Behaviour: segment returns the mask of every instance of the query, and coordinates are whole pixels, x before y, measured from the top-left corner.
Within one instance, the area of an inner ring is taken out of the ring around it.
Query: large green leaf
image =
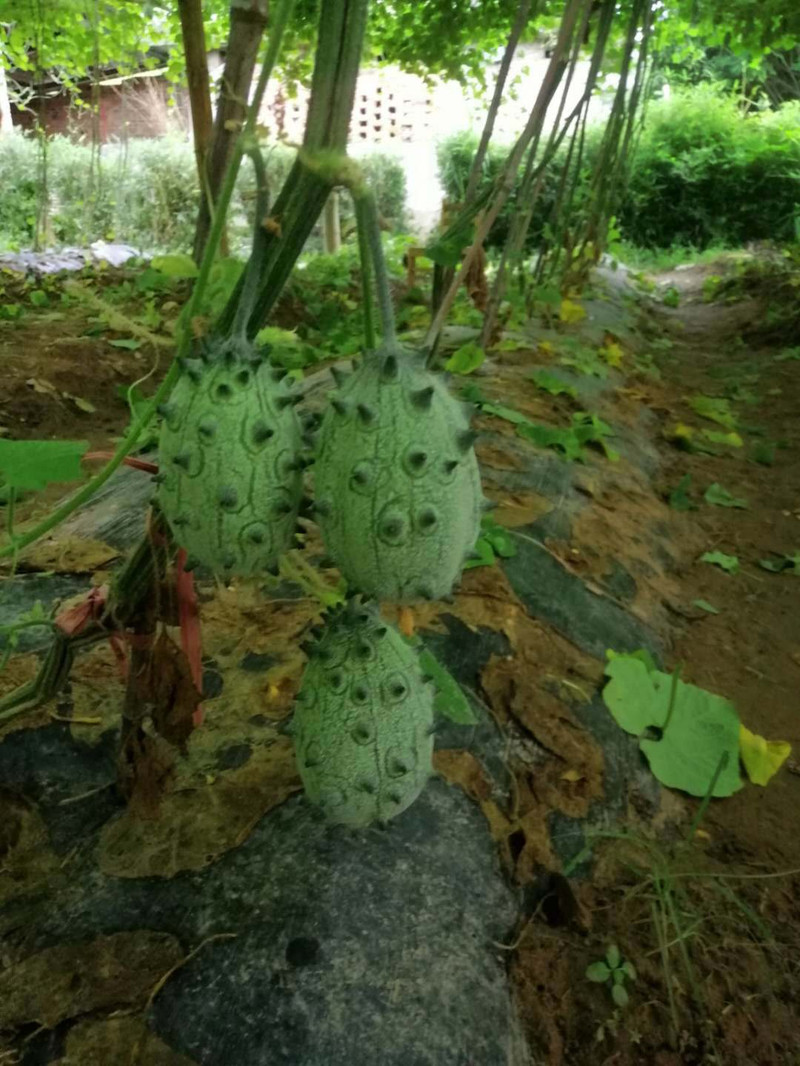
[[[445,370],[452,373],[456,373],[464,375],[469,374],[481,366],[486,357],[485,351],[476,342],[469,342],[457,349],[445,364]]]
[[[80,461],[90,444],[85,441],[12,441],[0,439],[0,478],[6,486],[22,490],[41,490],[51,483],[69,482],[77,480],[83,476]]]
[[[658,670],[649,670],[641,660],[633,656],[619,655],[610,660],[605,672],[609,680],[603,691],[603,699],[615,720],[627,732],[639,737],[639,745],[654,774],[662,784],[699,796],[706,795],[723,757],[727,753],[727,762],[719,774],[711,794],[716,797],[729,796],[742,786],[738,765],[739,739],[739,719],[733,704],[725,698],[679,680]],[[645,734],[654,729],[660,734],[660,739],[651,739]],[[675,690],[671,716],[669,712],[674,686]]]

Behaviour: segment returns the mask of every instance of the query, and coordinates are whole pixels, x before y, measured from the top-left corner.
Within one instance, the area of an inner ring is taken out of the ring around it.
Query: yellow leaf
[[[586,312],[581,305],[571,300],[565,298],[561,301],[559,313],[559,317],[561,321],[567,324],[574,324],[586,317]]]
[[[791,753],[791,745],[784,741],[768,741],[762,736],[753,733],[740,723],[740,755],[749,778],[755,784],[765,786],[779,769]]]
[[[585,775],[574,769],[569,769],[560,776],[562,780],[570,782],[576,782],[582,780]]]
[[[57,397],[59,394],[57,388],[51,383],[45,379],[31,378],[26,381],[26,384],[39,394],[49,394]]]
[[[691,446],[695,431],[692,427],[682,423],[676,423],[672,428],[667,430],[665,434],[666,438],[681,447],[687,448]]]
[[[545,341],[540,341],[538,344],[538,350],[546,354],[552,354],[554,350],[553,342]]]
[[[610,366],[617,368],[621,367],[624,352],[620,345],[615,341],[611,341],[605,345],[600,350],[600,354]]]

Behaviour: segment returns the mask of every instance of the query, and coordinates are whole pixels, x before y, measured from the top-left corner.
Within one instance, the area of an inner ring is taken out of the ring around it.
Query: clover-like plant
[[[585,973],[586,978],[590,981],[608,986],[612,1000],[618,1007],[625,1007],[629,1001],[629,995],[625,986],[627,981],[634,982],[638,976],[634,966],[630,961],[623,958],[617,945],[612,943],[606,951],[604,958],[589,965]]]

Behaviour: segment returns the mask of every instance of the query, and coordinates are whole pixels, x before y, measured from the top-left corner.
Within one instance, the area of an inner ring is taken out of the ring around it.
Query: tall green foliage
[[[86,192],[92,160],[91,148],[59,136],[48,139],[49,193],[49,235],[55,244],[85,246],[97,239],[123,241],[149,251],[190,250],[196,220],[199,189],[192,147],[183,138],[133,139],[124,150],[106,149],[97,165],[102,176],[96,195],[87,199]],[[38,148],[36,140],[25,135],[4,139],[0,159],[0,250],[29,246],[33,240],[40,194],[37,185]],[[402,225],[405,209],[405,173],[393,157],[371,152],[360,160],[365,174],[373,185],[381,214],[396,227]],[[230,235],[235,246],[248,244],[255,213],[252,172],[245,168],[239,174],[230,215]],[[269,152],[266,163],[272,196],[276,195],[290,169],[295,154],[288,148],[278,147]],[[354,224],[350,198],[341,197],[342,219],[348,229]]]
[[[704,247],[716,240],[738,245],[754,239],[791,240],[795,235],[795,220],[800,214],[800,103],[788,104],[773,112],[745,114],[733,99],[707,85],[676,93],[671,99],[652,105],[632,163],[629,186],[619,213],[626,239],[645,246],[664,247],[679,243]]]

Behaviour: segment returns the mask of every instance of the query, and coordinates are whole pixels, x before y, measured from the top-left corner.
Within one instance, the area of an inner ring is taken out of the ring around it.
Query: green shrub
[[[121,241],[150,252],[188,251],[192,244],[200,192],[192,144],[178,137],[131,140],[124,145],[103,145],[99,166],[93,165],[91,147],[56,135],[47,140],[48,243],[86,246],[98,239]],[[41,149],[35,137],[17,134],[0,139],[0,249],[30,246],[34,240],[40,199]],[[380,212],[397,226],[403,223],[405,207],[405,175],[401,165],[391,157],[375,153],[361,160],[368,178],[374,185]],[[255,214],[255,182],[251,165],[246,161],[240,170],[229,215],[229,234],[232,248],[242,254],[248,250]],[[293,150],[277,145],[264,153],[272,202],[276,198],[295,156]],[[353,216],[350,198],[344,195],[340,200],[344,218]],[[310,247],[321,247],[319,228],[310,242]]]
[[[734,99],[708,84],[677,92],[668,100],[651,104],[644,129],[631,161],[630,181],[616,212],[624,240],[647,249],[687,246],[701,251],[711,245],[738,246],[755,239],[792,240],[800,217],[800,102],[785,103],[780,109],[745,115]],[[448,200],[462,200],[478,138],[471,133],[458,133],[438,145],[439,176]],[[563,144],[548,167],[542,193],[535,208],[528,239],[529,248],[539,244],[554,203],[567,144]],[[600,124],[587,128],[581,178],[567,225],[575,228],[587,199],[592,163],[596,160],[603,128]],[[490,246],[504,244],[510,218],[521,209],[516,187],[490,235]],[[481,189],[496,179],[509,148],[492,145],[483,166]]]
[[[714,242],[737,246],[756,239],[791,240],[794,234],[794,217],[800,206],[800,105],[796,101],[775,111],[746,115],[731,97],[725,96],[711,86],[703,85],[674,94],[671,99],[652,104],[632,162],[629,188],[618,213],[625,239],[646,247],[667,247],[681,243],[703,249]]]
[[[462,201],[466,190],[470,170],[479,138],[470,132],[459,132],[440,142],[437,147],[437,161],[440,180],[448,200],[458,203]],[[561,174],[567,157],[567,143],[564,142],[546,168],[542,186],[532,216],[527,238],[527,249],[535,248],[540,244],[557,198]],[[524,165],[520,170],[512,192],[491,231],[487,242],[490,247],[502,247],[506,240],[511,219],[526,206],[520,202],[519,187],[524,170]],[[572,205],[570,225],[574,225],[577,213],[582,209],[586,199],[586,179],[592,161],[598,150],[602,128],[598,126],[587,131],[581,169],[583,177]],[[490,144],[483,163],[478,189],[480,193],[496,181],[511,149],[510,145]]]
[[[360,157],[358,161],[362,168],[368,184],[373,191],[381,214],[391,224],[394,231],[404,230],[406,222],[406,175],[401,163],[391,155],[379,152],[373,152]],[[343,220],[354,217],[351,197],[345,196],[341,198]]]

